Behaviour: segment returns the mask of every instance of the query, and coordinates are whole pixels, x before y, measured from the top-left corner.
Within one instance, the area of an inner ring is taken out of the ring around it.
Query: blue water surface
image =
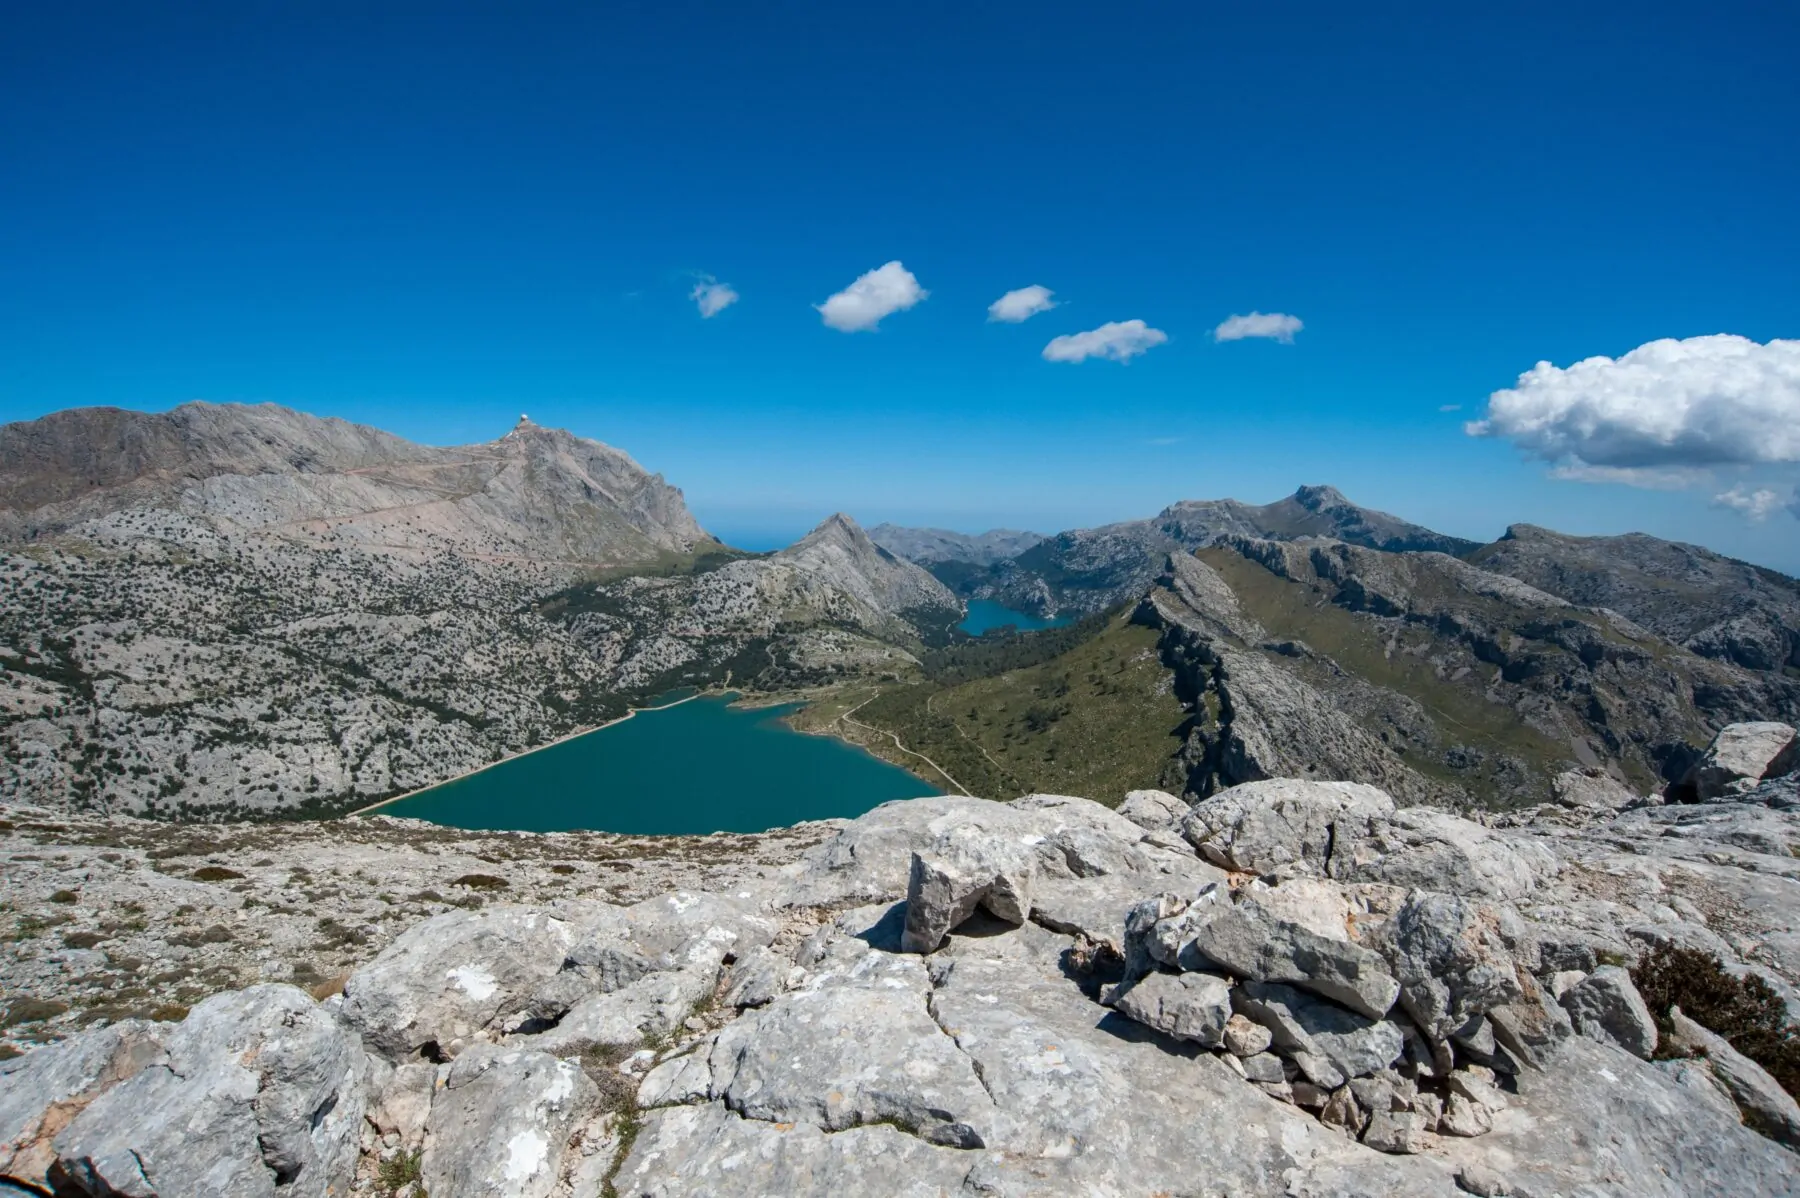
[[[958,626],[964,632],[978,636],[994,629],[1010,626],[1021,632],[1033,631],[1061,626],[1071,622],[1073,617],[1065,614],[1046,619],[1010,609],[990,600],[972,599],[968,601],[968,614]]]

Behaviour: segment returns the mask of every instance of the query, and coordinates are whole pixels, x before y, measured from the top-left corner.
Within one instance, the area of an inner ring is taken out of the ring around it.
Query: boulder
[[[1760,1066],[1741,1054],[1722,1037],[1685,1016],[1678,1007],[1671,1007],[1670,1014],[1672,1047],[1689,1054],[1704,1057],[1717,1081],[1737,1106],[1745,1124],[1765,1136],[1800,1152],[1800,1105]]]
[[[1178,974],[1155,972],[1120,988],[1110,997],[1110,1005],[1121,1014],[1174,1039],[1194,1042],[1209,1049],[1223,1045],[1226,1024],[1232,1016],[1231,987],[1228,979],[1213,974],[1193,972]]]
[[[270,984],[214,996],[193,1009],[180,1025],[153,1029],[163,1052],[89,1102],[55,1138],[50,1177],[57,1192],[176,1196],[228,1194],[245,1198],[318,1198],[345,1192],[354,1171],[366,1103],[368,1065],[355,1036],[303,992],[290,986]]]
[[[765,946],[756,946],[735,961],[731,968],[729,980],[721,1001],[732,1008],[757,1007],[766,1005],[787,988],[789,974],[795,970],[793,963]]]
[[[1298,1060],[1300,1053],[1316,1054],[1329,1061],[1345,1079],[1366,1076],[1386,1068],[1401,1056],[1406,1042],[1402,1028],[1390,1019],[1372,1019],[1286,985],[1246,981],[1233,992],[1232,1005],[1238,1014],[1264,1027],[1277,1048]]]
[[[559,972],[578,935],[570,923],[537,909],[499,905],[476,911],[447,912],[414,925],[346,981],[342,1015],[372,1049],[396,1062],[432,1044],[443,1056],[451,1056],[478,1034],[525,1010],[536,989]]]
[[[1519,899],[1531,894],[1541,877],[1555,874],[1556,859],[1549,849],[1526,839],[1507,835],[1451,813],[1428,808],[1406,808],[1372,825],[1366,835],[1334,849],[1330,875],[1342,881],[1384,882],[1396,886],[1495,899]]]
[[[1800,746],[1794,726],[1772,721],[1731,724],[1720,730],[1686,779],[1698,800],[1704,802],[1751,789],[1763,778],[1779,777],[1800,766]]]
[[[1118,814],[1130,820],[1146,831],[1177,830],[1190,811],[1189,805],[1178,797],[1160,790],[1134,790],[1127,793],[1117,810]]]
[[[1419,891],[1411,893],[1377,940],[1399,984],[1399,1004],[1430,1040],[1441,1042],[1475,1018],[1523,996],[1519,970],[1500,930],[1506,913],[1474,900],[1447,894]]]
[[[55,1161],[54,1139],[82,1110],[104,1091],[131,1078],[147,1066],[167,1060],[158,1035],[169,1029],[131,1020],[71,1037],[0,1065],[0,1175],[50,1192],[49,1170]]]
[[[1598,1042],[1612,1044],[1646,1060],[1651,1059],[1658,1042],[1658,1033],[1655,1021],[1625,969],[1604,964],[1559,995],[1559,1003],[1570,1015],[1576,1032]]]
[[[573,1061],[560,1060],[546,1053],[478,1043],[457,1058],[431,1104],[421,1168],[425,1189],[432,1194],[546,1198],[558,1183],[565,1151],[575,1127],[597,1104],[597,1089]]]
[[[1029,849],[1013,840],[963,831],[945,836],[928,850],[913,855],[907,893],[906,921],[901,946],[907,952],[928,953],[935,951],[947,935],[981,908],[1006,923],[1021,924],[1029,917],[1038,861]]]
[[[1243,897],[1196,928],[1191,941],[1194,950],[1231,974],[1256,981],[1285,983],[1303,987],[1371,1018],[1381,1018],[1392,1006],[1401,988],[1380,954],[1354,944],[1321,936],[1299,925],[1272,918],[1255,900]]]
[[[1234,1013],[1227,1022],[1223,1034],[1223,1043],[1227,1051],[1238,1057],[1248,1057],[1267,1051],[1273,1040],[1273,1034],[1265,1027],[1241,1014]]]
[[[1564,771],[1552,779],[1552,791],[1558,803],[1565,807],[1601,812],[1619,810],[1634,802],[1637,796],[1621,782],[1602,769],[1591,767],[1584,767]]]
[[[1336,848],[1364,837],[1376,822],[1394,814],[1394,802],[1386,792],[1366,784],[1279,778],[1244,783],[1224,790],[1195,806],[1182,822],[1183,833],[1202,855],[1221,868],[1264,874],[1291,863],[1304,862],[1321,875],[1329,875]]]

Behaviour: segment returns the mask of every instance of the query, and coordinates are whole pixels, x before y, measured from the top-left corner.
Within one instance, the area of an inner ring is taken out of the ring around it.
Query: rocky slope
[[[524,421],[498,442],[448,449],[414,445],[376,430],[275,408],[191,404],[160,415],[87,408],[0,430],[0,796],[37,803],[201,818],[296,809],[341,810],[427,785],[612,716],[660,686],[717,680],[744,654],[765,670],[773,654],[803,673],[889,672],[910,662],[918,607],[940,628],[959,602],[919,568],[886,555],[841,519],[774,558],[693,574],[737,559],[699,528],[676,490],[614,448]],[[588,578],[688,572],[659,580],[674,606],[648,604],[635,624],[586,618],[566,599]]]
[[[569,631],[622,683],[642,688],[690,675],[731,678],[736,684],[772,689],[825,682],[848,675],[892,676],[915,667],[921,632],[940,632],[962,616],[962,602],[925,570],[878,547],[847,515],[835,514],[791,546],[766,557],[734,561],[678,578],[641,576],[576,588],[560,599]]]
[[[936,528],[911,528],[885,523],[868,530],[869,539],[898,556],[928,566],[946,563],[960,563],[976,566],[987,566],[1004,559],[1013,557],[1045,540],[1042,535],[1034,532],[1006,529],[994,529],[978,534],[967,534]]]
[[[1195,716],[1183,756],[1189,768],[1187,791],[1194,796],[1266,776],[1319,776],[1374,783],[1407,800],[1503,806],[1544,802],[1565,769],[1597,769],[1639,793],[1680,781],[1714,728],[1765,713],[1800,719],[1800,685],[1694,655],[1607,609],[1581,607],[1440,553],[1392,554],[1331,541],[1285,542],[1227,537],[1210,549],[1170,557],[1165,574],[1138,609],[1138,618],[1163,631],[1161,647]]]
[[[1193,807],[1158,792],[1133,793],[1117,812],[1073,797],[915,799],[760,845],[766,863],[641,900],[583,888],[546,906],[474,901],[349,950],[358,967],[319,1002],[270,959],[261,984],[199,1001],[179,1022],[122,1018],[0,1064],[0,1176],[45,1193],[162,1195],[371,1193],[558,1195],[1229,1193],[1481,1195],[1795,1193],[1800,1106],[1743,1051],[1767,1052],[1740,1027],[1697,1023],[1700,991],[1645,984],[1671,947],[1697,950],[1729,984],[1792,1008],[1800,966],[1800,799],[1791,776],[1739,777],[1711,804],[1545,807],[1488,825],[1427,808],[1400,809],[1376,787],[1277,779],[1227,789]],[[9,828],[9,867],[34,911],[61,905],[83,948],[9,949],[7,986],[110,969],[122,932],[97,924],[94,899],[157,902],[204,887],[234,941],[282,917],[248,901],[295,872],[278,844],[228,886],[201,866],[90,844],[35,818]],[[518,875],[571,855],[573,839],[517,836],[500,870]],[[396,865],[395,890],[446,870],[414,852]],[[369,821],[355,839],[408,834],[398,821]],[[379,888],[385,862],[371,853],[356,867]],[[1719,747],[1715,769],[1744,758],[1736,741]]]
[[[1471,561],[1577,603],[1616,610],[1666,638],[1697,653],[1758,671],[1800,670],[1800,581],[1694,546],[1637,534],[1615,537],[1575,537],[1528,525],[1513,525],[1501,539],[1468,555]]]
[[[1478,544],[1441,534],[1381,512],[1356,506],[1330,486],[1302,486],[1291,496],[1266,505],[1252,505],[1233,500],[1185,501],[1172,505],[1153,518],[1060,533],[979,572],[964,572],[958,579],[960,592],[971,597],[991,598],[1015,609],[1042,613],[1099,611],[1137,598],[1152,584],[1169,552],[1190,551],[1231,535],[1284,540],[1321,536],[1391,552],[1430,551],[1458,554],[1476,549]]]

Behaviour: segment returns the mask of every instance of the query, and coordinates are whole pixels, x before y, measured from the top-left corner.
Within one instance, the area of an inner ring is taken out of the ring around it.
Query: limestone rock
[[[90,1101],[55,1138],[51,1179],[93,1194],[286,1196],[320,1198],[337,1191],[353,1169],[365,1109],[367,1065],[355,1037],[301,991],[284,985],[264,985],[214,997],[196,1007],[180,1025],[154,1031],[165,1052]]]
[[[444,1055],[454,1055],[457,1046],[523,1007],[537,986],[559,972],[576,936],[573,926],[536,909],[496,907],[471,912],[449,912],[424,921],[405,932],[377,958],[353,974],[345,983],[343,1016],[371,1046],[391,1059],[401,1059],[432,1043]]]
[[[1442,1041],[1473,1019],[1522,996],[1518,967],[1501,934],[1502,912],[1464,897],[1422,891],[1412,893],[1384,931],[1380,944],[1399,982],[1399,1004],[1430,1039]]]
[[[1238,1014],[1265,1027],[1277,1048],[1291,1055],[1305,1053],[1323,1056],[1347,1079],[1365,1076],[1387,1067],[1400,1057],[1406,1040],[1400,1026],[1389,1019],[1372,1019],[1286,985],[1247,981],[1234,990],[1231,1001]]]
[[[943,839],[928,852],[913,855],[907,894],[906,925],[901,944],[905,951],[923,953],[935,951],[949,933],[963,923],[979,908],[1008,923],[1021,924],[1029,917],[1036,872],[1036,859],[1020,844],[995,837],[954,834]]]
[[[1617,966],[1603,965],[1560,996],[1560,1004],[1570,1013],[1576,1032],[1602,1043],[1611,1043],[1645,1060],[1650,1059],[1657,1045],[1658,1033],[1654,1019],[1635,987],[1628,972]]]
[[[1371,1113],[1369,1122],[1363,1133],[1362,1142],[1367,1146],[1381,1152],[1396,1154],[1411,1154],[1423,1151],[1427,1144],[1423,1119],[1417,1112],[1407,1111],[1379,1110]]]
[[[730,980],[721,1000],[730,1006],[740,1008],[765,1006],[787,988],[789,973],[795,968],[790,961],[781,957],[765,946],[757,946],[738,958],[731,968]]]
[[[576,1124],[596,1105],[597,1089],[574,1063],[539,1052],[480,1043],[458,1057],[432,1102],[421,1169],[429,1193],[514,1198],[547,1198],[558,1182],[564,1152]]]
[[[1175,974],[1155,972],[1123,987],[1112,996],[1111,1003],[1115,1010],[1139,1023],[1178,1040],[1190,1041],[1209,1048],[1218,1047],[1224,1042],[1226,1024],[1232,1016],[1231,989],[1228,979],[1211,974],[1194,972]]]
[[[1260,1024],[1235,1012],[1226,1023],[1223,1036],[1223,1044],[1229,1052],[1239,1057],[1248,1057],[1267,1051],[1273,1040],[1272,1033]]]
[[[1274,919],[1246,897],[1197,928],[1192,943],[1199,953],[1237,976],[1257,981],[1287,983],[1305,988],[1370,1017],[1381,1018],[1392,1006],[1401,988],[1380,954],[1353,944],[1323,937],[1298,925]]]
[[[1800,1107],[1761,1066],[1739,1053],[1723,1038],[1684,1015],[1677,1006],[1669,1011],[1674,1043],[1677,1048],[1706,1058],[1714,1076],[1737,1105],[1746,1125],[1785,1146],[1800,1151]]]
[[[1770,721],[1731,724],[1720,730],[1687,779],[1700,801],[1709,801],[1741,789],[1749,789],[1765,777],[1779,777],[1800,765],[1800,740],[1793,725]]]
[[[1128,792],[1117,809],[1118,813],[1148,831],[1178,830],[1190,810],[1189,805],[1174,795],[1158,790],[1136,790]]]
[[[1182,824],[1184,834],[1206,858],[1222,868],[1265,874],[1287,863],[1304,861],[1321,874],[1329,874],[1334,847],[1341,837],[1346,844],[1365,835],[1374,822],[1394,814],[1393,799],[1378,788],[1362,784],[1278,778],[1232,786],[1195,807]]]
[[[148,1065],[165,1062],[166,1054],[156,1035],[160,1029],[137,1021],[125,1021],[57,1043],[0,1065],[0,1177],[14,1179],[47,1192],[53,1187],[48,1172],[56,1159],[53,1140],[74,1117],[105,1090],[131,1078]]]
[[[1616,811],[1635,801],[1636,797],[1626,786],[1611,775],[1598,768],[1586,767],[1564,771],[1552,779],[1552,789],[1558,803],[1571,808],[1607,811]]]

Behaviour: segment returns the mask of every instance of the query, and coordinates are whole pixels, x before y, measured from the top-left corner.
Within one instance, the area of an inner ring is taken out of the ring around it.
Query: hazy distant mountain
[[[1195,549],[1230,535],[1287,540],[1316,535],[1389,551],[1432,551],[1460,554],[1476,549],[1480,543],[1455,538],[1349,502],[1342,494],[1329,486],[1301,486],[1293,495],[1263,506],[1231,500],[1183,501],[1170,506],[1153,518],[1060,533],[965,580],[959,588],[966,595],[994,598],[1012,607],[1039,612],[1100,610],[1140,595],[1157,576],[1168,553]]]
[[[0,428],[0,540],[41,536],[125,510],[168,510],[228,531],[278,537],[296,543],[422,556],[451,551],[467,556],[610,565],[652,561],[711,543],[675,489],[617,449],[524,420],[497,442],[449,448],[416,445],[378,430],[277,407],[191,403],[161,414],[102,408],[75,409]]]
[[[1699,547],[1636,533],[1611,537],[1576,537],[1521,523],[1510,527],[1501,539],[1472,553],[1469,559],[1485,568],[1516,577],[1573,602],[1610,608],[1703,656],[1725,659],[1752,670],[1800,669],[1800,581]]]
[[[868,530],[868,537],[877,544],[899,556],[924,565],[946,562],[962,562],[984,566],[1012,557],[1043,541],[1045,536],[1034,532],[998,528],[978,534],[967,534],[935,528],[912,528],[885,523]]]

